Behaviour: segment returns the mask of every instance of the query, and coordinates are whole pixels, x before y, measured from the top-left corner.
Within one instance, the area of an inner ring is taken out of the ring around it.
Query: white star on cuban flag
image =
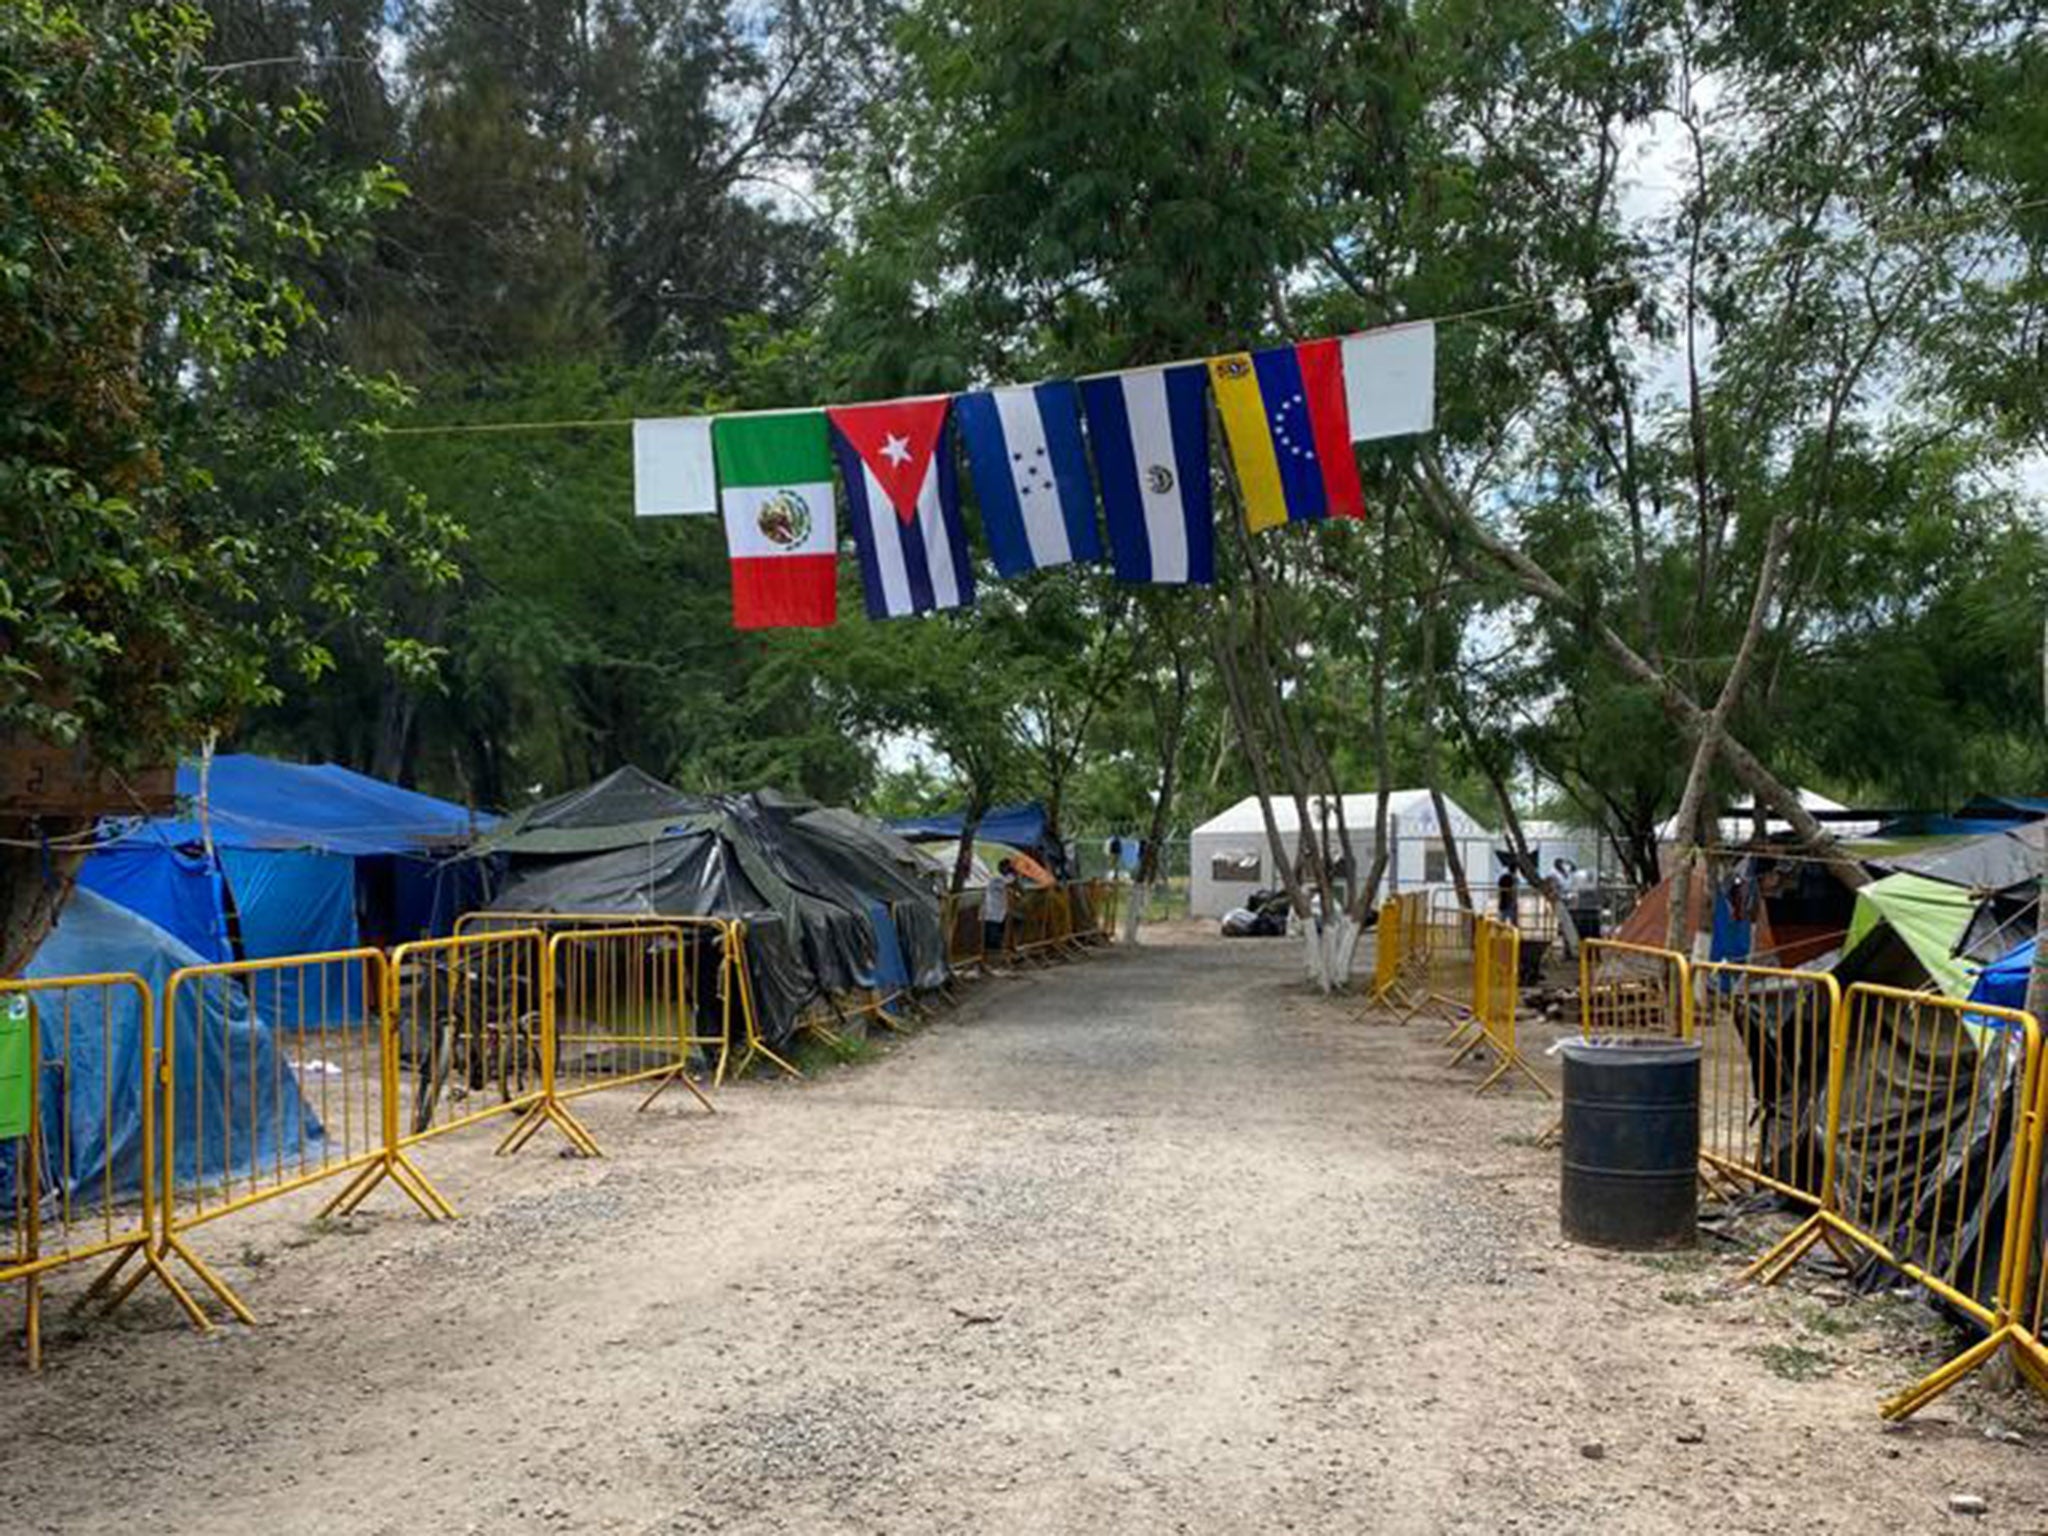
[[[860,558],[867,612],[877,619],[971,605],[974,595],[966,541],[958,504],[957,472],[944,440],[950,406],[949,397],[937,397],[828,408]]]

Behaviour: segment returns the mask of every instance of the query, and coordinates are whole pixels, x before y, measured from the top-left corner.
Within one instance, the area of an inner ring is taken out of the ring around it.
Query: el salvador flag
[[[1095,516],[1095,500],[1082,437],[1077,389],[1071,382],[1049,382],[1032,386],[962,394],[954,405],[990,549],[1001,574],[1010,578],[1040,568],[1101,559],[1101,544]]]
[[[1104,505],[1115,574],[1119,580],[1138,583],[1207,584],[1214,580],[1214,538],[1205,363],[1144,369],[1083,380],[1081,390]]]

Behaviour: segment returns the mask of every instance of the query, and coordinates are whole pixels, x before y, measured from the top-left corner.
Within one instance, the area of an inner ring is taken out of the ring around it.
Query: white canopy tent
[[[1193,916],[1217,917],[1242,904],[1253,890],[1284,883],[1273,858],[1257,798],[1250,796],[1194,829],[1190,837],[1190,909]],[[1402,789],[1389,794],[1390,866],[1382,890],[1387,893],[1452,884],[1431,798],[1426,789]],[[1452,834],[1470,881],[1483,888],[1496,879],[1494,834],[1446,796]],[[1349,870],[1362,879],[1373,859],[1377,794],[1361,793],[1342,796],[1343,821],[1350,835]],[[1295,857],[1299,841],[1297,809],[1292,798],[1275,799],[1271,808],[1289,858]],[[1310,797],[1311,822],[1325,830],[1330,848],[1337,849],[1337,805],[1332,797]]]

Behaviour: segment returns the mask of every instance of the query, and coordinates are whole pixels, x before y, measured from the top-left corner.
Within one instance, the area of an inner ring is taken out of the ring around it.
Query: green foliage
[[[389,204],[403,189],[384,167],[329,178],[294,161],[320,116],[306,100],[259,110],[199,71],[207,19],[191,5],[108,8],[24,0],[0,13],[0,353],[0,726],[62,741],[84,738],[112,761],[161,760],[205,730],[331,671],[334,636],[345,631],[380,649],[385,663],[417,671],[432,661],[374,595],[388,572],[430,589],[449,580],[455,529],[406,490],[368,478],[358,415],[388,394],[344,369],[309,367],[306,342],[320,321],[291,267],[352,240],[363,216]],[[272,190],[247,190],[213,142],[233,122],[248,157],[294,167]]]

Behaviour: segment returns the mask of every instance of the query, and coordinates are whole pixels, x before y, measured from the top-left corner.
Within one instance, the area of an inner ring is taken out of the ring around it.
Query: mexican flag
[[[731,567],[735,628],[830,627],[836,620],[837,537],[826,414],[820,410],[718,418],[713,425],[713,439]]]

